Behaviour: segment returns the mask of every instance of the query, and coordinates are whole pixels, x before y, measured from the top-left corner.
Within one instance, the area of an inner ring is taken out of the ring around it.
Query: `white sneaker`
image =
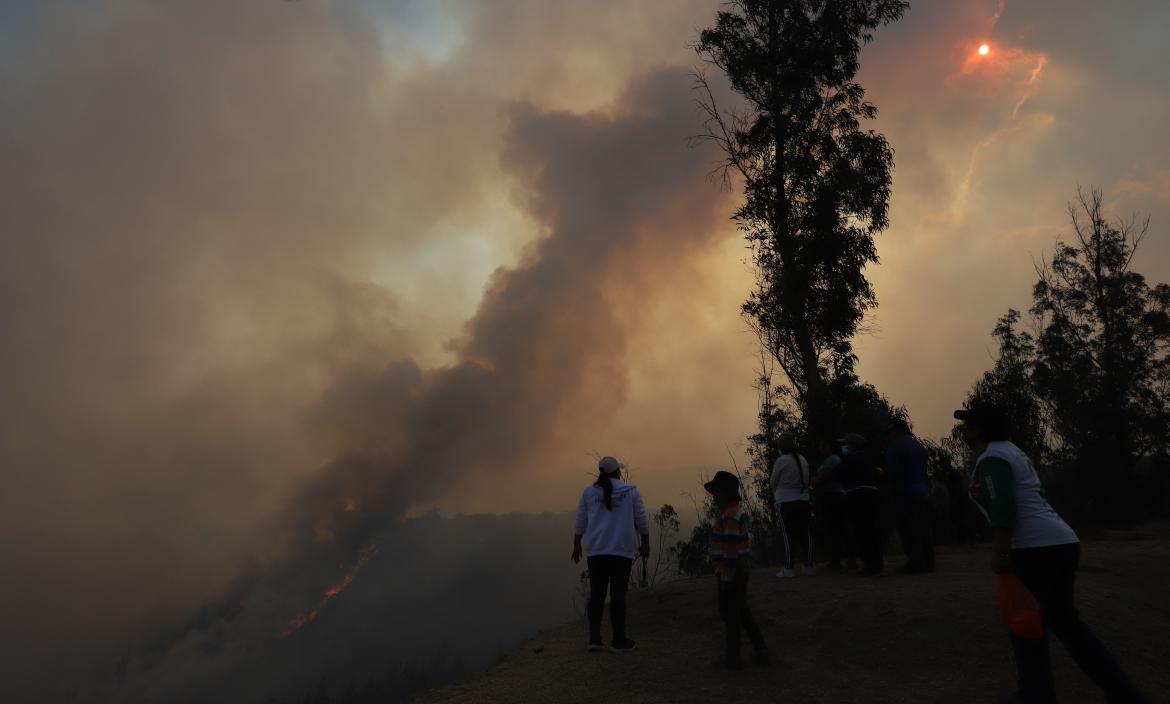
[[[777,578],[791,578],[796,576],[795,570],[789,569],[784,569],[779,572],[776,575]]]

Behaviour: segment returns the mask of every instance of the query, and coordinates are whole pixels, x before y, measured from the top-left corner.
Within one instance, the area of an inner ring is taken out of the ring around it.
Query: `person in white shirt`
[[[786,432],[777,439],[781,453],[774,463],[770,477],[770,481],[786,551],[785,565],[778,577],[795,577],[795,558],[797,553],[801,554],[806,574],[812,574],[813,556],[811,544],[811,529],[812,507],[810,499],[810,487],[811,479],[809,462],[797,451],[795,436]]]
[[[627,637],[625,630],[626,612],[626,596],[634,557],[640,552],[643,557],[649,557],[649,519],[641,496],[636,487],[620,480],[622,464],[611,456],[600,459],[598,480],[583,491],[577,509],[572,560],[577,564],[584,553],[587,559],[591,593],[587,609],[590,631],[588,650],[602,650],[601,623],[607,591],[610,598],[610,617],[613,634],[610,650],[625,652],[634,650],[635,642]]]
[[[971,480],[970,495],[987,518],[993,533],[992,570],[997,573],[1015,573],[1039,603],[1045,632],[1044,638],[1034,639],[1011,635],[1019,678],[1019,691],[1001,698],[1001,703],[1049,703],[1057,701],[1049,654],[1048,632],[1060,639],[1078,666],[1107,696],[1107,701],[1122,704],[1143,704],[1149,701],[1140,693],[1102,642],[1080,618],[1074,603],[1074,584],[1080,556],[1079,537],[1047,502],[1042,484],[1030,458],[1010,441],[1011,427],[1007,414],[993,404],[977,403],[953,413],[962,424],[960,433],[977,458]]]

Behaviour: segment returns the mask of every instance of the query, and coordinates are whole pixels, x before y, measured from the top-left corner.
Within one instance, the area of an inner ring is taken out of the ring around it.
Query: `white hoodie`
[[[582,493],[576,515],[575,533],[583,536],[585,556],[612,555],[633,559],[638,553],[640,535],[649,535],[649,522],[642,498],[635,486],[614,478],[612,482],[611,510],[605,509],[603,489],[596,485],[589,486]]]

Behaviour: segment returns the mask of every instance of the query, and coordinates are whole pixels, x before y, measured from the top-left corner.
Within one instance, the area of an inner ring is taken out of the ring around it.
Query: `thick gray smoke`
[[[683,139],[697,128],[686,77],[677,69],[695,59],[684,43],[713,16],[713,1],[551,3],[546,0],[167,0],[10,0],[0,3],[0,619],[0,678],[10,699],[60,701],[87,682],[104,702],[124,661],[123,698],[172,700],[184,682],[231,683],[241,662],[291,641],[278,636],[293,616],[314,606],[372,540],[381,544],[366,581],[390,580],[402,537],[397,520],[455,496],[478,510],[566,508],[589,451],[630,453],[650,502],[678,501],[678,488],[717,463],[753,423],[752,342],[734,315],[751,278],[729,221],[735,198],[704,179],[712,155],[686,150]],[[920,7],[867,48],[863,78],[898,155],[893,219],[874,278],[881,301],[879,335],[861,340],[862,372],[930,429],[949,427],[949,408],[988,363],[987,330],[1005,307],[1027,303],[1033,253],[1044,252],[1063,228],[1063,205],[1078,183],[1103,185],[1119,205],[1170,223],[1170,152],[1160,130],[1170,112],[1166,86],[1165,2],[1144,0],[1125,13],[1084,2],[1010,2],[992,33],[993,0],[952,0]],[[361,633],[360,613],[377,612],[374,589],[362,610],[338,596],[313,626]],[[1004,61],[956,78],[973,41],[1002,45]],[[1165,280],[1166,238],[1155,238],[1147,248],[1150,279]],[[1038,51],[1050,60],[1032,81]],[[430,575],[464,575],[438,564]]]
[[[0,183],[1,348],[0,455],[7,487],[1,499],[5,679],[28,702],[86,692],[94,698],[175,700],[194,683],[232,682],[246,654],[274,645],[291,617],[314,605],[371,541],[390,535],[405,511],[440,497],[462,477],[492,475],[513,482],[573,425],[623,396],[626,345],[657,282],[716,242],[727,212],[705,175],[712,157],[684,146],[695,121],[684,71],[650,71],[607,110],[585,115],[543,110],[523,101],[490,109],[503,129],[460,116],[460,100],[484,114],[485,92],[446,90],[387,65],[373,30],[320,9],[192,2],[160,6],[116,3],[101,10],[51,4],[24,17],[30,32],[6,49],[3,76]],[[397,272],[439,221],[473,222],[481,203],[485,172],[503,175],[530,221],[544,233],[515,266],[497,271],[462,334],[436,363],[426,324],[377,281],[379,256]],[[446,120],[455,144],[437,148],[416,137],[437,134]]]
[[[543,114],[525,106],[514,106],[506,162],[523,188],[532,213],[549,231],[517,268],[498,270],[456,350],[456,364],[426,371],[408,360],[393,361],[381,369],[355,369],[330,388],[312,416],[347,438],[352,449],[328,464],[296,494],[286,514],[286,556],[240,583],[212,618],[222,629],[209,632],[206,623],[161,643],[143,663],[149,668],[167,668],[166,651],[200,651],[185,640],[214,643],[213,651],[240,649],[237,638],[271,641],[273,633],[255,629],[280,625],[241,616],[248,608],[230,609],[234,601],[304,608],[344,573],[337,566],[350,564],[409,508],[439,497],[465,472],[491,473],[508,482],[551,441],[564,417],[601,410],[609,396],[592,390],[618,387],[631,312],[647,301],[638,291],[653,279],[653,267],[642,258],[657,253],[659,265],[674,257],[685,257],[709,242],[718,219],[705,175],[710,155],[685,149],[689,78],[683,71],[657,72],[636,83],[610,115]],[[617,295],[629,309],[624,316],[615,312]]]

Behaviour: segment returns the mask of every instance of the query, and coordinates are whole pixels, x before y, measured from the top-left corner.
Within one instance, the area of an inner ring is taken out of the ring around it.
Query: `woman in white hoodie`
[[[603,649],[601,630],[602,613],[607,592],[610,598],[610,615],[613,634],[611,650],[624,653],[635,649],[635,642],[625,634],[626,596],[634,557],[640,552],[643,557],[649,556],[649,522],[642,498],[634,485],[620,480],[622,466],[615,458],[607,456],[600,460],[598,480],[583,491],[577,510],[572,560],[578,563],[585,548],[591,592],[587,609],[590,631],[588,647],[590,651]]]

